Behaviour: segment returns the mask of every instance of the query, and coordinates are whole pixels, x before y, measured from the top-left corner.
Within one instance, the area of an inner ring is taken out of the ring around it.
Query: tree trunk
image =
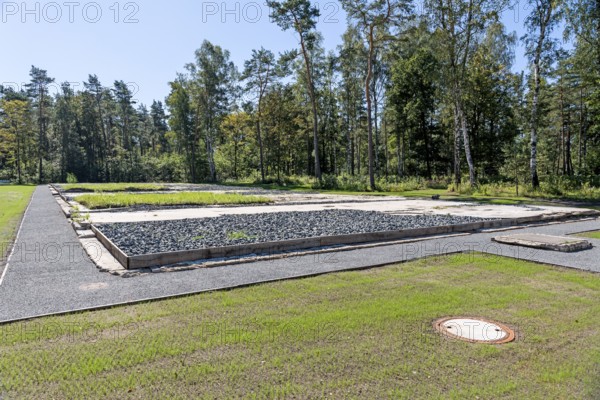
[[[382,124],[382,128],[384,135],[384,141],[385,163],[385,172],[386,180],[389,176],[389,158],[388,139],[387,124],[385,111],[384,111],[383,114]],[[385,110],[386,107],[384,103],[383,109]]]
[[[429,133],[427,127],[427,117],[425,113],[421,111],[421,130],[424,137],[425,145],[425,151],[427,178],[430,179],[432,178],[431,155],[430,142]]]
[[[260,99],[259,101],[259,108],[257,120],[257,136],[259,147],[259,159],[261,176],[261,180],[264,184],[265,181],[264,160],[264,154],[262,138],[261,132],[260,113],[261,115],[260,106]]]
[[[303,36],[300,33],[302,51],[304,58],[310,97],[311,101],[313,120],[313,136],[315,177],[320,181],[322,179],[320,163],[318,132],[318,115],[315,95],[314,90],[314,86],[310,69],[310,62]]]
[[[532,128],[530,142],[531,151],[530,158],[530,168],[531,182],[534,189],[539,188],[539,180],[537,168],[537,153],[538,131],[538,117],[539,95],[541,82],[540,71],[540,56],[538,53],[534,62],[534,89],[532,111]]]
[[[207,128],[206,136],[206,140],[207,154],[209,168],[210,178],[211,182],[217,182],[216,169],[214,159],[214,149],[212,139],[212,133],[210,128]],[[212,120],[209,124],[209,126],[212,126]]]
[[[39,131],[38,138],[39,142],[38,145],[38,183],[43,183],[43,152],[45,131],[43,113],[44,93],[44,89],[42,85],[39,86],[40,94],[38,108],[38,125]]]
[[[346,113],[346,153],[347,173],[353,175],[353,164],[352,143],[351,132],[352,132],[350,120],[350,113],[349,106],[350,102],[348,93],[346,93],[346,104],[348,105],[348,109]]]
[[[461,126],[463,143],[465,151],[466,158],[469,170],[469,175],[470,183],[472,187],[476,186],[476,180],[474,163],[472,157],[469,135],[465,114],[461,104],[460,112],[461,118]]]
[[[372,75],[373,47],[373,28],[371,27],[369,34],[369,54],[367,62],[367,74],[365,82],[365,93],[367,105],[368,150],[368,169],[370,186],[371,190],[376,190],[374,171],[373,137],[372,116],[372,104],[370,90],[370,86]]]
[[[380,171],[379,149],[380,147],[380,135],[378,123],[378,118],[379,110],[378,99],[376,89],[374,86],[373,106],[374,104],[374,117],[373,121],[374,129],[374,137],[375,141],[374,150],[374,159],[375,171],[378,175]]]
[[[459,190],[461,183],[462,179],[461,174],[461,167],[460,148],[461,144],[460,125],[460,119],[458,110],[455,105],[454,114],[454,123],[455,125],[454,134],[454,182],[455,190]]]
[[[22,184],[21,161],[20,148],[21,147],[20,142],[21,142],[19,133],[18,128],[15,129],[16,143],[16,152],[17,180],[18,184]]]
[[[539,98],[541,82],[541,68],[540,66],[542,53],[546,35],[546,29],[552,15],[553,10],[551,6],[550,8],[543,10],[544,14],[544,18],[540,22],[540,34],[537,43],[534,59],[534,89],[532,111],[531,122],[532,126],[531,139],[531,147],[530,170],[532,186],[535,189],[539,188],[539,180],[537,166],[537,145],[538,139],[539,107]]]

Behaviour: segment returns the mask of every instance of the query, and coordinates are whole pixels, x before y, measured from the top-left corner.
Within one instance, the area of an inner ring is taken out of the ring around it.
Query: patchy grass
[[[235,231],[233,232],[228,232],[227,235],[228,239],[232,240],[249,239],[254,239],[258,237],[256,235],[252,236],[243,231]]]
[[[586,238],[595,239],[600,239],[600,231],[592,231],[588,232],[584,232],[576,235],[575,236]]]
[[[7,398],[63,399],[224,398],[299,398],[502,399],[595,399],[600,397],[600,329],[600,275],[496,257],[464,254],[426,259],[395,266],[281,282],[93,312],[46,318],[3,326],[0,347],[0,392]],[[471,344],[442,338],[433,331],[432,322],[441,316],[483,316],[505,323],[518,331],[518,341],[504,345]]]
[[[107,192],[116,192],[139,191],[158,191],[167,189],[167,186],[162,184],[146,183],[99,183],[95,184],[83,183],[78,183],[76,184],[61,184],[60,187],[66,191],[94,192],[98,193]]]
[[[265,197],[253,196],[238,194],[225,194],[206,192],[179,192],[175,193],[119,193],[109,194],[103,193],[82,195],[77,197],[76,201],[90,209],[121,208],[142,205],[162,206],[185,205],[220,205],[269,203],[271,200]]]
[[[33,192],[36,186],[1,185],[0,190],[0,266],[5,258],[9,245],[14,239],[21,217],[25,210]]]

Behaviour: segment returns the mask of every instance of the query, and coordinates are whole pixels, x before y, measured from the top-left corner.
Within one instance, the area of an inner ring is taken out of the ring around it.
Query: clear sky
[[[0,30],[1,43],[0,84],[18,86],[29,80],[28,74],[32,64],[45,70],[59,82],[68,81],[81,88],[89,73],[98,75],[103,85],[110,86],[116,79],[129,82],[137,101],[148,104],[154,99],[163,100],[168,93],[168,83],[185,64],[192,61],[194,51],[206,39],[230,51],[232,59],[240,68],[255,48],[265,47],[276,53],[296,47],[298,42],[292,32],[282,32],[268,17],[269,11],[262,1],[209,1],[179,0],[156,2],[138,0],[134,2],[59,0],[55,2],[20,1],[1,1]],[[338,1],[321,0],[319,4],[322,15],[317,28],[323,33],[326,49],[335,49],[346,26],[346,17]],[[509,31],[516,31],[520,37],[523,33],[523,19],[527,12],[525,5],[516,3],[516,10],[507,10],[502,17]],[[520,70],[526,67],[522,51],[518,48],[515,69]]]

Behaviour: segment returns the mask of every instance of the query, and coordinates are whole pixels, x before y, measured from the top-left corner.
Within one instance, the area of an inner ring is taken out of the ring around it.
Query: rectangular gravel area
[[[325,211],[269,213],[257,214],[227,215],[213,218],[191,219],[129,223],[116,223],[96,225],[99,230],[128,256],[210,248],[318,237],[405,230],[411,229],[458,225],[486,221],[482,218],[445,215],[395,215],[372,211],[348,210],[323,210]]]

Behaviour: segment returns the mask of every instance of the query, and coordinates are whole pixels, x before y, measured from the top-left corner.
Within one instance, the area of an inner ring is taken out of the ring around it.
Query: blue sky
[[[108,86],[118,79],[130,83],[138,101],[148,104],[154,99],[163,100],[168,93],[168,83],[185,64],[192,61],[194,51],[206,39],[230,51],[232,59],[240,68],[253,49],[263,46],[276,53],[296,47],[297,41],[292,32],[283,32],[268,20],[268,10],[262,1],[195,1],[191,0],[119,2],[98,0],[94,2],[63,0],[55,2],[19,1],[11,2],[1,1],[0,30],[1,43],[0,84],[18,86],[27,81],[31,65],[46,69],[58,82],[69,81],[80,87],[90,73],[97,74],[104,85]],[[326,48],[333,49],[338,45],[346,24],[344,13],[338,1],[323,0],[319,2],[322,13],[318,26],[324,37]],[[516,10],[507,10],[502,17],[509,31],[516,31],[520,37],[523,33],[522,22],[526,12],[524,4],[517,4]],[[521,49],[518,49],[515,70],[527,67]]]

